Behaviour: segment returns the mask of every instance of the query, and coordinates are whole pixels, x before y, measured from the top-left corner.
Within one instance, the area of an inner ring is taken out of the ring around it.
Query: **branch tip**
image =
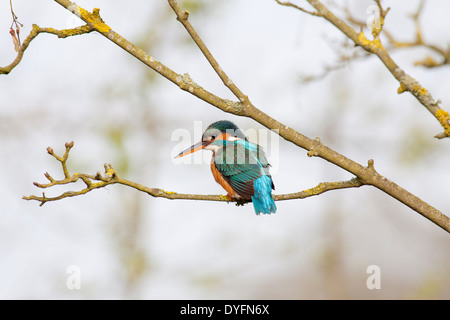
[[[180,14],[180,19],[183,19],[181,20],[186,21],[189,17],[189,11],[185,10],[183,14],[181,16]]]
[[[54,182],[55,181],[48,172],[45,172],[44,175],[50,182]]]
[[[67,149],[71,149],[74,145],[74,141],[72,141],[68,143],[65,143],[66,150]]]
[[[448,133],[442,132],[440,133],[435,135],[434,138],[439,139],[441,139],[449,137],[450,136],[446,134]]]
[[[369,159],[368,162],[368,166],[366,168],[370,170],[375,171],[374,165],[374,161],[373,159]]]
[[[290,2],[283,2],[279,0],[275,0],[277,3],[283,6],[292,7],[305,13],[309,14],[313,16],[321,17],[322,16],[320,12],[318,11],[310,11],[303,8],[297,5]]]

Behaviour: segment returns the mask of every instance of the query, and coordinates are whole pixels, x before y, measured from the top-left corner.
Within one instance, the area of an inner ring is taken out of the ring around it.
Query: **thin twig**
[[[20,49],[21,44],[20,37],[20,28],[24,25],[18,21],[18,18],[14,11],[12,3],[12,0],[10,0],[10,8],[13,20],[10,27],[10,33],[12,37],[15,49],[18,52]],[[15,29],[12,27],[15,26]]]
[[[401,48],[422,47],[426,48],[434,52],[439,55],[443,59],[440,61],[436,61],[432,56],[428,56],[421,60],[415,62],[414,64],[418,66],[422,66],[428,68],[433,68],[442,66],[450,63],[450,50],[439,47],[433,44],[427,43],[424,41],[420,19],[424,7],[425,1],[421,0],[415,13],[411,14],[411,18],[415,25],[415,41],[406,42],[395,39],[393,35],[387,31],[383,31],[388,40],[390,44],[393,48]]]
[[[292,7],[305,13],[315,16],[321,16],[318,12],[310,11],[303,8],[295,4],[294,3],[277,0],[275,0],[277,3],[283,6]]]
[[[371,40],[367,39],[363,31],[357,32],[344,21],[335,15],[319,0],[307,0],[308,3],[315,8],[319,16],[327,20],[354,42],[356,46],[359,46],[368,52],[377,56],[391,73],[399,82],[400,86],[397,91],[399,94],[408,91],[437,119],[445,131],[435,136],[441,138],[446,137],[450,137],[450,123],[447,119],[448,113],[439,107],[437,101],[433,98],[428,90],[422,87],[420,83],[409,75],[402,69],[397,64],[391,57],[383,45],[380,38],[378,36],[382,29],[384,22],[384,17],[389,10],[384,10],[381,5],[380,1],[375,0],[380,9],[381,22],[379,30],[371,31],[375,39]]]
[[[89,33],[95,30],[90,27],[91,26],[86,25],[70,29],[59,30],[52,28],[42,28],[34,24],[33,23],[32,29],[30,33],[18,50],[18,53],[14,61],[9,65],[5,67],[0,67],[0,74],[9,74],[21,61],[25,52],[29,45],[31,41],[35,38],[41,33],[48,33],[56,35],[60,38],[65,38],[71,36],[79,35]]]
[[[189,15],[189,11],[182,11],[178,5],[176,0],[168,0],[169,4],[177,16],[178,21],[183,25],[191,37],[208,61],[217,74],[223,82],[225,86],[229,88],[232,93],[238,98],[241,103],[248,104],[248,98],[233,82],[220,66],[209,50],[204,43],[191,24],[188,19]]]

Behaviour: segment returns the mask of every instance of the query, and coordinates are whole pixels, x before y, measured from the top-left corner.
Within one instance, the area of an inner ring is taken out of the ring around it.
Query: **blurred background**
[[[414,299],[450,299],[450,241],[448,233],[384,193],[371,187],[334,191],[312,198],[278,202],[276,215],[255,216],[251,203],[240,208],[232,204],[154,198],[124,186],[114,185],[81,196],[44,204],[22,200],[22,196],[42,193],[31,182],[47,182],[43,174],[48,171],[54,178],[62,178],[61,165],[45,152],[48,145],[62,155],[65,142],[75,141],[68,163],[71,174],[103,172],[103,163],[111,163],[121,177],[152,187],[184,193],[221,194],[225,192],[214,182],[208,163],[191,164],[173,160],[173,155],[199,139],[202,133],[193,129],[199,120],[204,130],[211,122],[223,119],[234,121],[243,130],[264,128],[254,121],[224,113],[174,86],[98,33],[63,39],[43,33],[31,42],[21,63],[8,75],[0,75],[0,299]],[[432,138],[443,130],[436,119],[408,93],[397,95],[398,83],[376,57],[366,57],[329,23],[268,0],[222,1],[180,0],[181,7],[190,11],[190,20],[225,72],[260,110],[311,138],[319,137],[327,146],[364,165],[372,158],[379,172],[449,216],[450,212],[450,141]],[[189,74],[199,85],[221,97],[235,100],[193,43],[166,1],[80,1],[76,3],[89,11],[98,6],[102,17],[109,26],[176,72]],[[346,180],[353,176],[319,158],[308,158],[305,151],[275,136],[274,151],[269,143],[267,153],[277,164],[272,170],[277,194],[295,192],[316,186],[319,182]],[[431,69],[414,65],[428,56],[440,58],[424,47],[391,50],[394,60],[449,110],[449,65]],[[13,0],[14,11],[23,26],[20,35],[23,41],[33,24],[60,29],[82,25],[81,21],[52,0]],[[450,34],[449,1],[426,1],[420,18],[425,41],[447,48]],[[416,12],[420,1],[383,1],[383,6],[391,6],[384,28],[401,41],[414,41],[416,26],[410,15]],[[9,31],[12,20],[9,1],[0,2],[0,66],[10,65],[16,55]],[[342,18],[349,9],[352,16],[365,21],[372,1],[329,1],[325,3]],[[366,284],[369,265],[380,266],[381,289],[369,290]],[[48,197],[84,187],[83,183],[46,190]],[[179,141],[172,136],[179,129],[192,133],[192,141]],[[80,288],[70,287],[73,270],[77,270]]]

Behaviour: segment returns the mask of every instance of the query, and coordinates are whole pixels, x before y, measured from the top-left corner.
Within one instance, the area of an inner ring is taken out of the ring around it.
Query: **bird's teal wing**
[[[218,171],[222,174],[224,178],[237,193],[243,198],[250,201],[255,194],[254,181],[262,176],[267,176],[270,180],[271,187],[274,188],[268,169],[269,165],[266,157],[261,147],[257,145],[244,140],[237,140],[235,141],[222,141],[218,142],[222,147],[218,149],[214,156],[215,165]]]

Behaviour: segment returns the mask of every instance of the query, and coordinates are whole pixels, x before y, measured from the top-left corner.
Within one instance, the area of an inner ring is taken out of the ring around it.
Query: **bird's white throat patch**
[[[205,149],[213,151],[214,153],[217,152],[220,148],[219,146],[212,144],[210,144],[206,146]]]

